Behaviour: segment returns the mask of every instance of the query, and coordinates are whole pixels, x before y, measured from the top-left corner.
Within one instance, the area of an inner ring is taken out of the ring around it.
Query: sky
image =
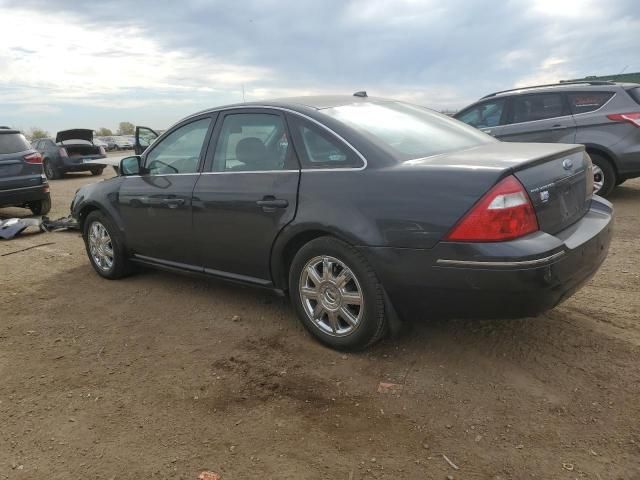
[[[246,101],[297,95],[334,93],[347,94],[364,89],[371,95],[396,98],[441,110],[456,110],[493,91],[590,75],[640,71],[638,36],[640,29],[640,3],[636,0],[506,0],[498,1],[444,0],[237,0],[233,2],[209,0],[154,1],[86,0],[0,0],[0,124],[22,129],[43,128],[52,133],[65,128],[115,128],[122,121],[164,129],[188,114],[207,108],[235,102]]]

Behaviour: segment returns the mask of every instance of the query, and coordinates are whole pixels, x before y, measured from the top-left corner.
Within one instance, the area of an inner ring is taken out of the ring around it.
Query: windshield
[[[324,109],[324,113],[366,134],[375,141],[391,149],[402,160],[420,158],[459,150],[495,141],[492,137],[462,123],[421,107],[397,102],[386,103],[363,103],[346,105]]]

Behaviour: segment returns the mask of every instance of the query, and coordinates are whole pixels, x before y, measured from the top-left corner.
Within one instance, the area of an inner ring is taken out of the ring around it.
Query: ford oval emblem
[[[569,158],[567,158],[563,160],[562,165],[565,170],[570,170],[573,166],[573,161]]]

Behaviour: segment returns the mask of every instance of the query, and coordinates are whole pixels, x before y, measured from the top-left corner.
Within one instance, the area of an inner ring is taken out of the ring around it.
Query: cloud
[[[9,105],[48,104],[61,108],[60,118],[65,118],[78,107],[96,117],[115,110],[128,115],[156,120],[161,110],[163,117],[177,116],[194,109],[241,100],[243,84],[247,100],[303,94],[348,93],[365,88],[371,94],[398,97],[437,108],[458,108],[488,92],[536,82],[550,82],[592,74],[616,73],[629,64],[628,71],[640,70],[635,34],[640,27],[640,10],[634,0],[607,2],[603,0],[514,0],[492,3],[455,0],[440,2],[433,0],[341,0],[281,2],[276,0],[249,0],[234,2],[206,0],[183,0],[179,6],[148,0],[105,0],[97,4],[90,0],[0,0],[3,13],[0,22],[0,109]],[[21,35],[27,24],[29,35]]]

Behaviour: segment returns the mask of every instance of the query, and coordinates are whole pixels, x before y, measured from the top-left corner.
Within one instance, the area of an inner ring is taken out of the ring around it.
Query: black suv
[[[6,127],[0,127],[0,207],[11,206],[27,207],[36,215],[43,215],[49,212],[51,205],[48,181],[43,173],[42,156],[34,149],[20,132]]]
[[[640,176],[640,85],[605,81],[582,81],[529,87],[498,92],[488,95],[457,113],[454,118],[477,128],[504,141],[515,142],[576,143],[584,145],[593,162],[595,192],[602,196],[610,194],[614,187],[628,179]]]

